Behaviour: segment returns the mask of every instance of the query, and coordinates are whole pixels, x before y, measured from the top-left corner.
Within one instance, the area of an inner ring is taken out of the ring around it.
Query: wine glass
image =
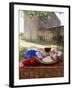
[[[44,48],[45,52],[49,53],[51,50],[51,48]]]

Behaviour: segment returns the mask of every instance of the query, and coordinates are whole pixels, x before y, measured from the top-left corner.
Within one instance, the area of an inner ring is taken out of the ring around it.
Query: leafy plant
[[[55,31],[52,39],[54,42],[56,44],[63,47],[64,43],[62,36],[60,35],[60,31],[56,31],[56,33]]]
[[[27,49],[25,48],[20,51],[19,52],[19,60],[22,60],[23,59],[23,55],[27,52]]]
[[[24,11],[25,14],[31,17],[34,16],[47,16],[50,21],[52,17],[53,17],[54,13],[54,12],[41,11]]]

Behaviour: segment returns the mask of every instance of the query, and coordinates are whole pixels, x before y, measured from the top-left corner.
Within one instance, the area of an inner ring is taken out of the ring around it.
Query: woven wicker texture
[[[19,68],[19,79],[25,79],[38,78],[45,78],[58,77],[63,77],[64,75],[64,63],[62,62],[60,62],[55,64],[49,65],[42,65],[34,67],[30,66],[32,67],[26,67],[26,66],[23,68]]]

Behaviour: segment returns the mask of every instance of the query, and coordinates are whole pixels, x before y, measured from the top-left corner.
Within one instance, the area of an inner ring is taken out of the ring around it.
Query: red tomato
[[[31,65],[29,60],[22,60],[20,63],[19,67],[20,65],[20,67],[29,66]]]
[[[35,66],[39,65],[38,59],[34,57],[31,57],[25,60],[22,60],[19,64],[20,67],[29,66]]]
[[[29,59],[32,66],[35,66],[39,65],[38,59],[34,57],[30,57]]]

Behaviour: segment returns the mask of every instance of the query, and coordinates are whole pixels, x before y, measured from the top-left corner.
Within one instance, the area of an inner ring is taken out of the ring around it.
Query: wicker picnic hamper
[[[34,67],[30,66],[32,67],[29,66],[29,67],[26,66],[22,68],[19,68],[19,79],[25,79],[38,78],[45,78],[58,77],[63,77],[64,75],[64,63],[62,62],[60,62],[55,64],[49,65],[43,65]]]

